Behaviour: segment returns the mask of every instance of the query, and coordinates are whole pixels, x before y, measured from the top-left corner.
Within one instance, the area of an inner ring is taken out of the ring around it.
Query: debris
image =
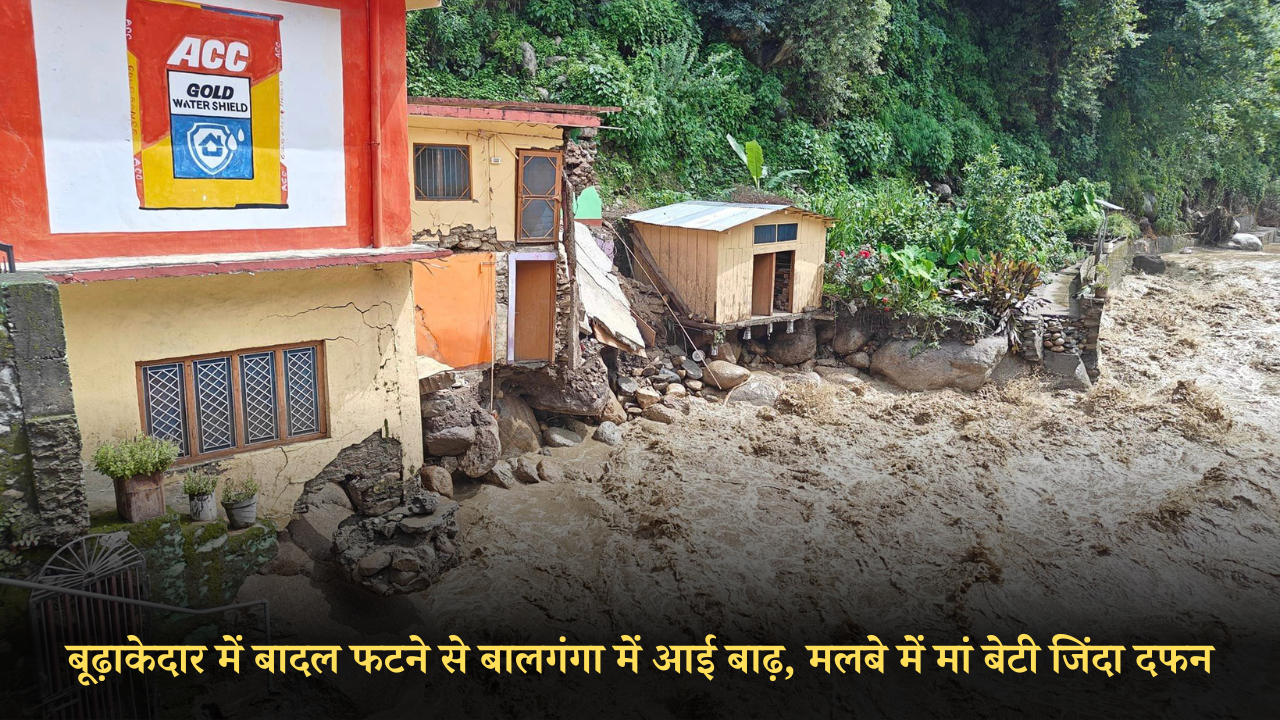
[[[579,434],[563,428],[553,427],[549,427],[544,433],[545,444],[549,447],[557,448],[572,447],[581,443],[584,439]]]
[[[606,421],[601,423],[593,435],[594,439],[608,445],[613,446],[621,442],[623,435],[622,430],[619,425],[611,421]]]
[[[658,404],[649,407],[644,410],[641,417],[657,422],[667,424],[675,423],[676,418],[676,414],[674,410],[666,405]]]
[[[424,466],[420,472],[422,487],[427,490],[452,499],[454,493],[453,488],[452,475],[438,466]]]
[[[725,390],[734,388],[748,380],[752,373],[748,369],[724,360],[714,360],[706,366],[705,381],[711,385]]]

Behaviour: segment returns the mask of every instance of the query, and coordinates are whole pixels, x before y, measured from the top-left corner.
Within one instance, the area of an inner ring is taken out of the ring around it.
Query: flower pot
[[[192,520],[201,522],[214,521],[217,517],[217,506],[211,493],[196,495],[188,495]]]
[[[234,529],[249,527],[256,522],[256,506],[258,497],[256,494],[251,498],[234,502],[221,502],[227,514],[229,526]]]
[[[140,475],[114,480],[117,513],[127,522],[133,523],[142,522],[163,515],[166,511],[162,471],[149,475]]]
[[[1108,287],[1104,286],[1099,287],[1095,286],[1094,290],[1094,294],[1095,298],[1102,299],[1108,297]]]

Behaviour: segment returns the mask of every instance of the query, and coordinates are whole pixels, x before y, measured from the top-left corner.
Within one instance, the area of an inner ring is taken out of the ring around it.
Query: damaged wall
[[[384,265],[180,278],[109,281],[61,287],[69,361],[86,463],[100,444],[142,432],[135,363],[299,342],[324,340],[329,411],[329,438],[241,453],[216,461],[222,473],[254,476],[262,487],[259,513],[266,515],[289,515],[305,481],[314,477],[343,449],[381,431],[400,440],[405,449],[401,462],[407,478],[423,463],[414,346],[412,275],[409,263],[389,263]]]
[[[416,344],[418,354],[432,357],[454,368],[467,368],[492,362],[496,319],[495,294],[495,267],[497,260],[493,253],[480,252],[458,254],[448,257],[413,264]]]
[[[458,250],[491,250],[510,249],[494,243],[512,243],[515,239],[517,183],[518,172],[517,151],[521,149],[557,149],[563,145],[563,130],[554,125],[411,116],[408,136],[413,144],[466,145],[470,151],[472,198],[468,200],[431,201],[414,199],[412,203],[412,226],[416,242],[443,242],[442,246]]]

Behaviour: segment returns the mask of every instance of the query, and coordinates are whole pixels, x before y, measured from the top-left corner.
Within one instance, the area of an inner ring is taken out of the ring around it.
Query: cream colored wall
[[[324,340],[330,434],[328,438],[238,454],[218,461],[231,476],[251,473],[261,486],[259,513],[275,516],[288,516],[306,481],[312,478],[343,449],[385,429],[402,443],[404,472],[411,473],[422,465],[423,455],[416,367],[411,269],[407,262],[371,266],[179,278],[109,281],[60,287],[70,371],[86,466],[99,444],[142,432],[135,363],[297,342]]]
[[[718,247],[721,235],[713,232],[638,223],[634,223],[633,228],[639,232],[662,272],[693,313],[713,318],[717,312],[717,294],[716,279],[718,267]]]
[[[797,312],[821,307],[823,268],[825,260],[826,225],[822,220],[784,211],[780,211],[739,226],[723,233],[718,255],[717,312],[715,322],[728,324],[750,318],[753,258],[757,254],[795,251],[793,309]],[[754,226],[759,225],[787,223],[798,223],[796,241],[754,245]]]
[[[446,235],[452,227],[470,225],[477,229],[496,228],[500,242],[513,242],[515,237],[517,178],[517,151],[523,149],[558,149],[563,143],[562,129],[553,125],[409,116],[409,138],[411,144],[437,144],[466,145],[471,149],[472,199],[455,201],[420,201],[415,198],[412,202],[412,228],[415,233],[425,230]],[[490,163],[493,156],[501,159],[499,164]],[[412,178],[412,147],[410,157]]]

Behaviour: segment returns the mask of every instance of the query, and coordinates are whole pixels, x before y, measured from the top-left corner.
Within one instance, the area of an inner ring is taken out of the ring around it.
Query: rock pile
[[[617,397],[628,417],[642,416],[658,422],[671,423],[676,417],[670,410],[686,410],[688,397],[701,397],[706,393],[708,383],[720,388],[708,375],[706,367],[688,357],[680,347],[670,346],[664,350],[652,348],[647,351],[649,358],[620,354],[617,364],[617,376],[613,384]],[[715,366],[747,371],[724,361],[712,361],[708,367]]]
[[[502,453],[498,421],[479,404],[478,383],[465,383],[461,388],[440,390],[423,396],[421,402],[426,463],[443,468],[447,472],[461,471],[469,477],[478,478],[489,472]]]
[[[494,252],[508,249],[498,240],[497,228],[477,228],[469,224],[464,226],[457,226],[450,228],[448,233],[443,234],[432,231],[422,231],[415,234],[414,242],[419,244],[436,245],[443,249],[448,249],[458,251],[489,251]]]
[[[459,530],[456,519],[457,503],[418,487],[407,486],[393,506],[376,515],[356,514],[341,523],[333,539],[338,561],[352,581],[381,595],[409,592],[426,588],[447,569],[458,564],[458,553],[453,541]],[[347,484],[346,491],[356,507],[383,507],[390,495],[381,491]]]

